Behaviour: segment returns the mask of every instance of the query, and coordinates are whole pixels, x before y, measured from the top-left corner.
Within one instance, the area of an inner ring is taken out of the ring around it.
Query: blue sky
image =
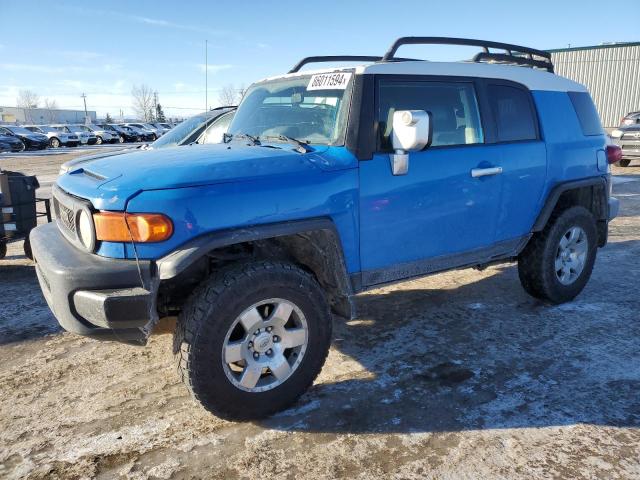
[[[205,109],[204,41],[209,41],[209,106],[217,106],[220,87],[227,85],[248,85],[257,79],[285,72],[302,57],[310,55],[347,54],[382,55],[396,37],[408,35],[458,36],[516,43],[542,49],[599,44],[603,42],[640,40],[640,6],[637,0],[629,0],[614,9],[601,0],[540,0],[529,2],[501,0],[409,1],[267,1],[136,1],[79,2],[59,0],[51,2],[0,0],[0,105],[14,106],[19,89],[31,89],[43,97],[55,99],[60,108],[82,108],[82,92],[87,94],[88,108],[103,114],[131,113],[131,86],[144,83],[156,90],[167,114],[186,116]],[[468,58],[470,52],[443,47],[408,47],[398,53],[440,60]]]

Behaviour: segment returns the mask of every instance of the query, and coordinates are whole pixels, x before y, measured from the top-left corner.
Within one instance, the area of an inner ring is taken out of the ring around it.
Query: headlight
[[[58,175],[62,175],[66,173],[70,170],[70,168],[64,164],[60,166]]]
[[[621,138],[622,134],[623,136],[623,131],[619,130],[620,129],[616,129],[611,132],[611,137],[614,138]]]
[[[83,209],[79,211],[77,218],[77,230],[79,239],[85,248],[89,251],[93,251],[95,246],[95,234],[94,225],[91,212],[87,209]]]

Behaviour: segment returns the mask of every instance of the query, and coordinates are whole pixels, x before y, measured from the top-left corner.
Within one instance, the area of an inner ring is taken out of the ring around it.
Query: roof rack
[[[553,73],[554,69],[551,59],[551,53],[517,45],[483,40],[446,37],[401,37],[395,41],[383,57],[375,56],[351,55],[313,56],[303,58],[287,73],[296,73],[305,65],[311,63],[355,61],[378,62],[391,62],[420,61],[416,59],[396,57],[394,56],[400,46],[416,44],[431,45],[453,45],[482,47],[483,51],[476,54],[471,60],[478,63],[483,62],[494,62],[526,66],[543,69]],[[504,53],[489,52],[489,48],[503,50]]]
[[[299,61],[288,73],[295,73],[299,71],[304,65],[311,63],[331,62],[350,61],[361,61],[374,62],[379,61],[383,58],[379,56],[342,55],[335,55],[333,56],[314,56],[306,57]]]
[[[475,62],[494,61],[494,62],[514,64],[543,69],[553,73],[554,69],[551,59],[551,53],[513,44],[473,39],[469,39],[448,37],[401,37],[396,40],[382,58],[381,62],[398,61],[394,55],[400,46],[407,45],[423,44],[430,45],[450,45],[473,46],[482,47],[484,51],[477,54],[471,59]],[[502,50],[506,53],[494,53],[489,51],[490,48]]]
[[[337,55],[333,56],[314,56],[306,57],[299,61],[288,73],[296,73],[305,65],[311,63],[338,62],[345,61],[354,61],[377,62],[381,61],[383,57],[377,56],[347,55]],[[404,61],[414,61],[417,59],[401,58],[396,57],[389,61],[399,62]]]

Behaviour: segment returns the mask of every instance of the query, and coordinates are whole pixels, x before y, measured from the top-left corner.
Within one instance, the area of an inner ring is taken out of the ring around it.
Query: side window
[[[380,143],[382,150],[387,151],[391,150],[391,134],[393,113],[398,110],[424,110],[431,113],[433,131],[432,146],[447,146],[483,143],[484,139],[474,87],[471,83],[459,83],[412,81],[391,81],[383,80],[379,82],[378,93],[378,110],[377,115]]]
[[[585,92],[568,92],[568,94],[572,103],[582,129],[583,134],[586,136],[602,135],[604,133],[598,113],[592,100],[589,94]]]
[[[535,117],[530,100],[530,96],[528,92],[519,88],[502,85],[488,85],[489,99],[496,123],[497,131],[497,141],[502,142],[532,140],[537,139],[537,134]]]
[[[223,134],[226,133],[233,116],[233,111],[220,116],[219,118],[213,121],[198,141],[201,144],[213,144],[222,143],[223,139]]]

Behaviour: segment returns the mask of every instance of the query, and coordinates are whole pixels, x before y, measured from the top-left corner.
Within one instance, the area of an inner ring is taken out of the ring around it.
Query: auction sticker
[[[314,90],[339,89],[346,89],[347,86],[352,74],[351,72],[335,72],[337,73],[316,74],[312,76],[307,87],[307,91]]]

